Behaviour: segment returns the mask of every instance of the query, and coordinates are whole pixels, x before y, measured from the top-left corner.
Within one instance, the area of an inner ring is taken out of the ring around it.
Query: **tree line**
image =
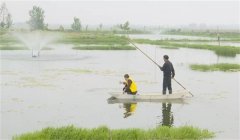
[[[33,8],[29,11],[29,15],[30,17],[27,23],[30,27],[31,30],[47,30],[48,28],[48,24],[46,24],[44,20],[45,18],[45,13],[43,9],[41,7],[37,6],[33,6]],[[5,3],[2,3],[0,9],[0,28],[3,29],[9,29],[13,24],[12,18],[10,12],[9,12]],[[74,17],[73,19],[73,23],[71,25],[71,30],[75,32],[80,32],[84,30],[87,31],[88,29],[88,25],[85,26],[85,29],[83,29],[83,26],[79,18],[78,17]],[[129,25],[130,25],[128,21],[127,21],[123,24],[116,26],[127,33],[130,29]],[[101,30],[100,31],[103,29],[103,25],[102,23],[98,26],[97,30]],[[61,24],[59,27],[59,31],[64,31],[64,28]]]

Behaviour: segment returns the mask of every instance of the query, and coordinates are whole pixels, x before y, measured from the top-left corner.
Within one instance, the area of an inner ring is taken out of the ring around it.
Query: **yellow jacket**
[[[129,81],[130,80],[132,81],[132,85],[131,83],[130,88],[131,92],[136,92],[137,90],[137,86],[134,80],[132,80],[133,79],[129,77]],[[127,82],[126,82],[127,84],[129,83]]]

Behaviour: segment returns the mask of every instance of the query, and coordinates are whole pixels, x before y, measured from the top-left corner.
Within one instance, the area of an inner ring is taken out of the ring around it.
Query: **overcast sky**
[[[29,16],[28,12],[31,10],[34,5],[39,6],[44,9],[45,13],[45,22],[49,24],[71,24],[73,21],[73,17],[75,16],[79,18],[83,24],[117,24],[122,23],[128,20],[131,24],[148,25],[175,25],[195,23],[200,24],[202,23],[214,25],[239,25],[240,16],[239,13],[239,1],[202,1],[202,2],[194,0],[194,2],[178,0],[178,1],[143,1],[138,1],[134,0],[130,2],[126,1],[91,1],[90,2],[84,1],[5,1],[7,7],[12,15],[13,21],[16,22],[24,22],[28,20]]]

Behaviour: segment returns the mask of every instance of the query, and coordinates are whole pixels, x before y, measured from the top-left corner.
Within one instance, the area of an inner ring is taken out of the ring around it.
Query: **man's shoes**
[[[165,95],[166,95],[166,91],[163,91],[162,94]]]

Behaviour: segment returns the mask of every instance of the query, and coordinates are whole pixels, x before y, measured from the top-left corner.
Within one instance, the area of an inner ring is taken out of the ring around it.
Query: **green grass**
[[[207,65],[199,64],[194,64],[190,65],[190,66],[192,70],[205,71],[240,71],[240,65],[238,64],[233,64],[222,63],[218,64]]]
[[[18,40],[17,39],[17,38],[13,36],[14,35],[8,32],[6,32],[1,34],[0,32],[0,45],[9,44],[18,43],[22,43]]]
[[[172,47],[174,46],[169,47],[165,46],[160,47],[166,49],[180,49],[177,47]]]
[[[132,29],[131,30],[127,32],[122,30],[113,30],[112,32],[115,34],[151,34],[151,31],[145,31],[147,30],[143,31],[145,30]]]
[[[17,45],[19,46],[14,46],[14,44],[12,45],[6,45],[0,46],[0,50],[29,50],[29,48],[25,47],[21,45],[22,46]],[[43,50],[53,50],[53,48],[45,47],[43,48],[41,49]]]
[[[181,43],[181,44],[169,41],[162,40],[158,40],[140,39],[135,39],[134,41],[138,43],[144,44],[159,45],[161,46],[159,47],[165,47],[173,48],[171,47],[184,48],[202,49],[213,50],[217,55],[221,56],[225,56],[234,57],[238,54],[240,54],[240,47],[226,46],[211,45],[203,44],[193,44]]]
[[[67,127],[53,128],[49,127],[41,130],[16,136],[13,137],[13,140],[154,140],[161,139],[165,140],[182,139],[203,139],[212,138],[214,137],[214,133],[209,131],[205,129],[201,129],[190,126],[174,127],[169,127],[163,126],[152,129],[145,130],[143,129],[134,128],[126,129],[112,129],[112,130],[107,127],[104,126],[96,128],[89,129],[83,128],[77,128],[73,126],[65,126]]]
[[[97,33],[96,34],[90,33],[83,33],[67,32],[63,32],[65,33],[61,33],[63,37],[55,42],[59,43],[74,44],[87,44],[104,45],[112,45],[116,44],[121,45],[126,45],[128,44],[127,39],[125,36],[118,36],[113,34],[109,34]]]
[[[101,45],[99,46],[80,46],[74,47],[71,49],[82,50],[134,50],[136,49],[131,46],[126,45],[120,46],[122,45]]]
[[[109,32],[48,32],[58,36],[58,38],[54,41],[50,43],[70,44],[77,46],[72,49],[85,50],[135,50],[135,48],[131,47],[128,42],[126,36],[119,36]],[[11,32],[5,32],[7,33],[2,33],[0,36],[0,46],[1,46],[0,50],[14,50],[27,49],[25,48],[21,48],[13,47],[10,45],[15,44],[25,45],[19,41]],[[51,48],[44,48],[47,50],[51,50]]]
[[[9,46],[0,46],[0,50],[27,50],[29,48],[23,47]]]

